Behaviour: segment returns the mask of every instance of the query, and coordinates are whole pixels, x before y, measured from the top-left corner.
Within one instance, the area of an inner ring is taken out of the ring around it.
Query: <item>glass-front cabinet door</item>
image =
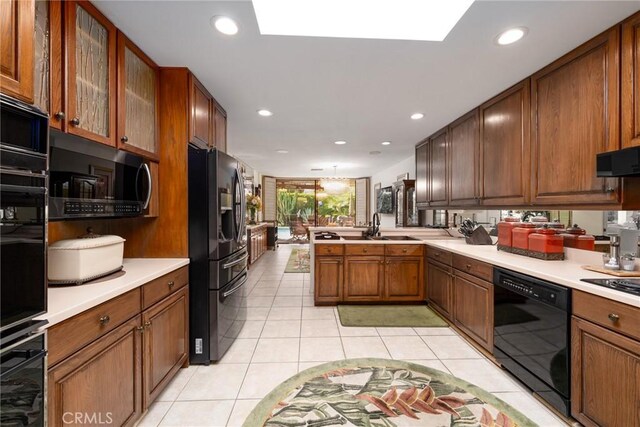
[[[116,99],[116,27],[87,1],[65,1],[66,15],[67,79],[67,96],[68,113],[65,119],[67,123],[66,131],[99,142],[115,146]]]
[[[417,201],[416,188],[412,187],[407,189],[406,194],[406,200],[407,222],[407,226],[419,226],[419,212],[417,208]]]
[[[118,148],[134,152],[154,160],[158,160],[157,129],[158,71],[158,66],[122,33],[118,31],[118,98],[119,102],[118,119]]]
[[[63,68],[62,47],[62,2],[58,0],[36,0],[35,5],[34,52],[34,105],[50,115],[49,126],[62,130],[65,114],[62,103],[63,80],[62,72]]]

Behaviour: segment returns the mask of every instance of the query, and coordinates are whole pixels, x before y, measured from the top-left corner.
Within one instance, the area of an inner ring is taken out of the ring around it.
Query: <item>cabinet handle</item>
[[[107,315],[106,315],[99,317],[99,323],[103,326],[107,325],[109,323],[110,319],[111,318]]]
[[[386,264],[389,265],[390,263],[390,261],[386,261]]]
[[[175,284],[175,282],[173,281],[169,281],[168,284],[169,289],[173,289],[173,288]]]
[[[363,252],[366,253],[368,252],[368,249],[367,248],[363,248]]]
[[[59,120],[64,120],[65,118],[65,113],[61,111],[55,113],[54,117]]]
[[[402,251],[403,253],[407,253],[407,249],[405,247]]]
[[[136,330],[137,331],[141,333],[143,333],[145,328],[143,327],[145,326],[140,326],[135,328]]]
[[[441,255],[439,254],[441,253],[438,252],[434,253],[435,258],[436,257],[439,257]]]
[[[150,329],[152,324],[151,321],[148,321],[144,323],[143,326],[144,329]]]
[[[610,193],[614,192],[616,190],[611,186],[610,185],[605,188],[605,192]]]
[[[472,264],[466,264],[466,266],[465,266],[467,270],[470,270],[472,266],[470,265]]]
[[[70,119],[70,124],[74,126],[78,126],[80,123],[80,122],[79,118],[76,117],[71,120]]]
[[[611,322],[615,323],[618,322],[619,319],[619,315],[613,313],[609,313],[611,314],[608,314],[608,318],[609,318]]]
[[[121,139],[120,139],[122,143],[126,143],[128,142],[128,138],[125,134],[125,136],[121,137]]]

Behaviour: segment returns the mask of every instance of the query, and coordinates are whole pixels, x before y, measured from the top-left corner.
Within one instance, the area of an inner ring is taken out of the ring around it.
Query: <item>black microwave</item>
[[[91,217],[106,218],[133,217],[142,215],[148,206],[152,192],[152,178],[148,165],[142,157],[101,144],[71,136],[52,129],[50,137],[49,218],[51,220],[74,219]]]

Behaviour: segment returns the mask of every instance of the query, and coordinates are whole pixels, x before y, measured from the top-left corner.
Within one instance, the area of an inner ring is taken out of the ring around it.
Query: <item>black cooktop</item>
[[[632,279],[620,278],[618,279],[581,279],[582,281],[606,287],[620,291],[636,295],[640,295],[640,279]]]

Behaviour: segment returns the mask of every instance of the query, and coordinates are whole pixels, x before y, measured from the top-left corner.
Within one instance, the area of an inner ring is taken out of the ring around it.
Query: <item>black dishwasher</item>
[[[561,286],[522,274],[494,267],[494,357],[509,371],[543,399],[566,416],[570,416],[570,332],[571,290]]]

